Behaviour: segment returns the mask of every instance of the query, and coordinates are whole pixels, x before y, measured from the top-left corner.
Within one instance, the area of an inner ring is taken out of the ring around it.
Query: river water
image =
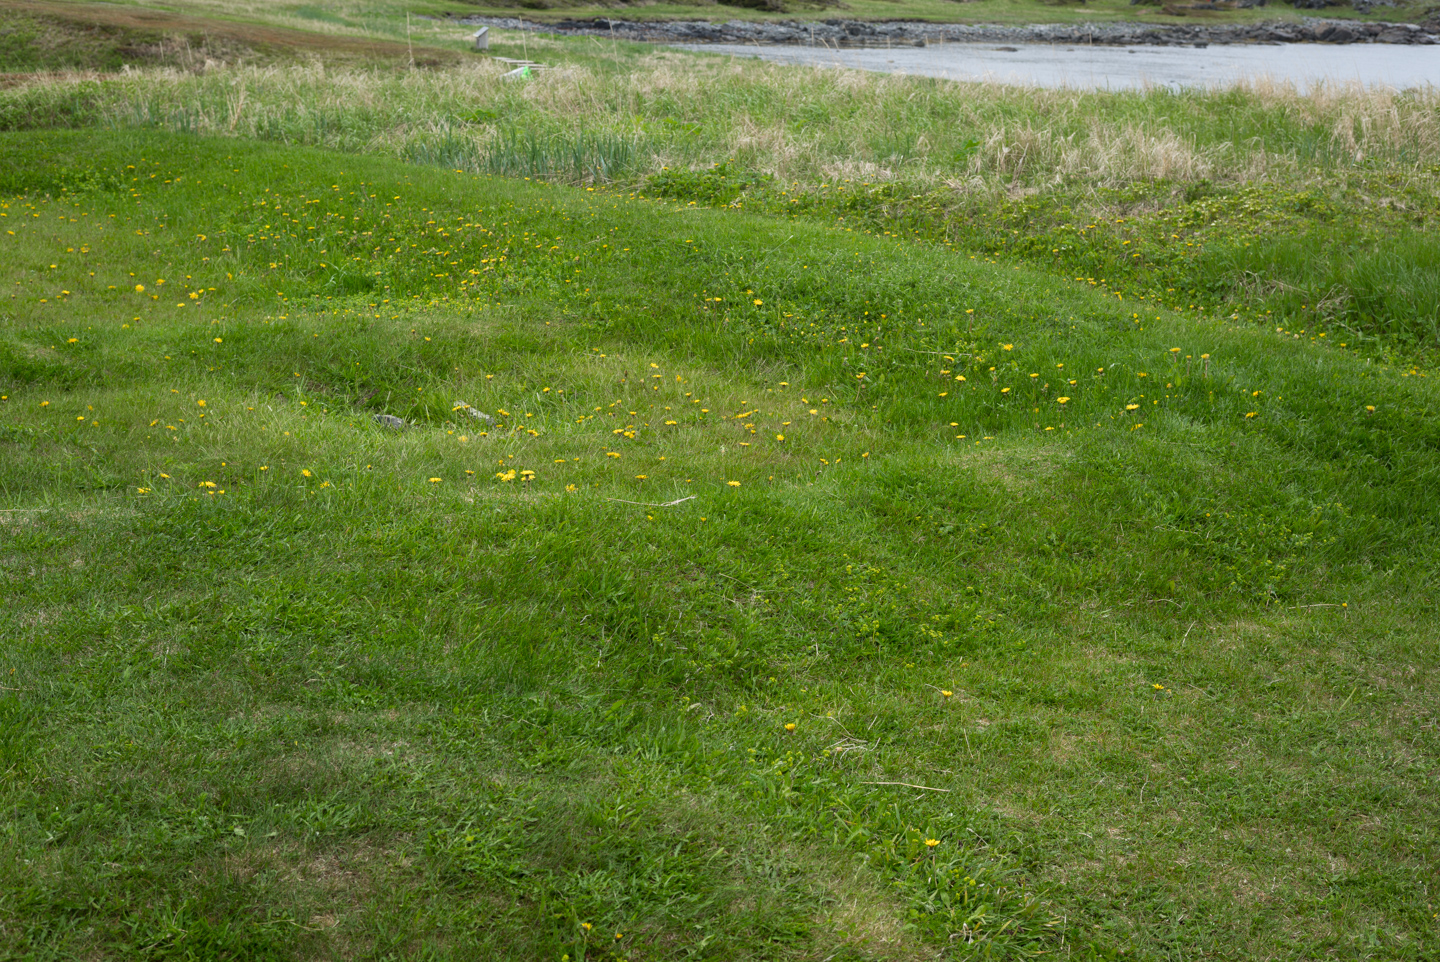
[[[1381,44],[1252,44],[1190,47],[956,43],[886,49],[845,49],[787,46],[681,45],[693,51],[759,58],[777,62],[930,76],[963,81],[981,80],[1033,86],[1115,90],[1151,87],[1219,87],[1261,78],[1290,83],[1305,91],[1319,84],[1382,85],[1400,89],[1423,87],[1440,88],[1440,47]]]

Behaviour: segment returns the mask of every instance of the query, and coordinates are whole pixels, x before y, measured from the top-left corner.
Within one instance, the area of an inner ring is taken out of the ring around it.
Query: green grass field
[[[1144,95],[1047,95],[841,75],[801,96],[775,69],[546,41],[538,54],[566,66],[527,85],[504,85],[495,67],[147,67],[137,76],[45,75],[0,92],[0,621],[0,958],[717,960],[1434,958],[1440,952],[1437,590],[1440,442],[1430,291],[1433,96]],[[885,163],[857,91],[914,105],[899,136],[934,138],[961,93],[977,101],[963,158],[946,148],[884,180],[836,177],[833,162]],[[1115,133],[1097,169],[1065,173],[1067,125]],[[1335,279],[1323,318],[1279,287],[1303,270]],[[563,141],[552,125],[568,105],[586,119],[630,114],[639,130],[587,123],[588,141]],[[1256,140],[1228,156],[1211,149],[1235,109]],[[1167,289],[1173,278],[1244,271],[1251,286]],[[1173,178],[1138,165],[1178,130]],[[1002,162],[1022,120],[1038,170]],[[751,141],[693,140],[683,124],[711,122]],[[1361,132],[1360,154],[1324,134],[1342,114]],[[705,77],[727,114],[686,113]],[[1291,234],[1289,260],[1246,255],[1246,242],[1278,248]],[[963,213],[988,196],[1003,217],[988,224]],[[576,100],[577,77],[604,83],[594,105]],[[1124,116],[1149,116],[1148,139],[1125,136]],[[1359,309],[1362,261],[1380,298]],[[1075,250],[1040,249],[1069,222]],[[803,117],[832,131],[800,143]]]

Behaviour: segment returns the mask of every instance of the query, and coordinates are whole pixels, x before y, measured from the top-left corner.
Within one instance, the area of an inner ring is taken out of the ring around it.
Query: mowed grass
[[[244,141],[119,132],[47,132],[0,137],[0,244],[7,297],[0,311],[0,794],[0,953],[9,957],[727,959],[1434,957],[1437,951],[1436,486],[1440,436],[1434,380],[1329,343],[1190,315],[938,247],[808,223]]]

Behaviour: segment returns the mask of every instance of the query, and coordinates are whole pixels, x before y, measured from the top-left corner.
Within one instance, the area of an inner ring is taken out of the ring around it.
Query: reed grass
[[[1214,92],[1156,89],[1119,93],[1040,89],[784,66],[660,51],[610,58],[596,53],[514,84],[503,79],[508,67],[490,60],[424,72],[326,68],[320,65],[244,67],[202,73],[162,69],[104,84],[98,93],[107,122],[269,139],[354,150],[355,136],[404,156],[412,143],[440,136],[477,145],[513,139],[513,131],[577,130],[626,138],[645,135],[624,174],[634,178],[677,163],[700,164],[729,159],[774,178],[811,181],[861,174],[871,181],[901,180],[927,187],[979,182],[989,189],[1043,188],[1059,183],[1112,187],[1140,181],[1248,183],[1378,168],[1431,185],[1433,159],[1440,155],[1440,94],[1433,90],[1398,91],[1355,84],[1322,86],[1303,95],[1291,85],[1257,81]],[[308,131],[315,115],[334,117],[334,124]],[[556,178],[577,181],[595,176],[555,171]]]
[[[666,166],[731,160],[779,179],[817,180],[842,176],[934,186],[1045,188],[1060,183],[1113,187],[1139,180],[1239,182],[1316,177],[1356,168],[1432,180],[1431,164],[1440,153],[1440,92],[1330,84],[1302,93],[1290,84],[1254,80],[1212,92],[1160,88],[1120,93],[1028,88],[790,66],[540,37],[525,38],[524,51],[560,61],[520,83],[506,82],[507,67],[488,58],[450,68],[410,71],[305,64],[231,67],[201,72],[164,67],[110,80],[90,92],[107,123],[270,139],[348,150],[360,143],[407,156],[412,144],[440,137],[482,148],[490,141],[514,142],[514,131],[577,130],[623,138],[636,151],[631,161],[601,179],[635,178]],[[59,75],[6,92],[8,103],[22,103],[92,79]],[[564,163],[553,176],[578,181],[594,175]],[[496,49],[509,53],[519,37],[503,36]]]

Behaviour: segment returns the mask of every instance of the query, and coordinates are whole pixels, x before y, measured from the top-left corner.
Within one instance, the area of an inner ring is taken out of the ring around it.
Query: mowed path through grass
[[[1436,952],[1436,528],[1440,430],[1435,382],[1314,340],[1190,318],[1000,263],[804,223],[407,166],[388,160],[175,136],[90,132],[0,137],[0,502],[0,954],[16,957],[714,959],[1057,957],[1204,958],[1433,957]]]

